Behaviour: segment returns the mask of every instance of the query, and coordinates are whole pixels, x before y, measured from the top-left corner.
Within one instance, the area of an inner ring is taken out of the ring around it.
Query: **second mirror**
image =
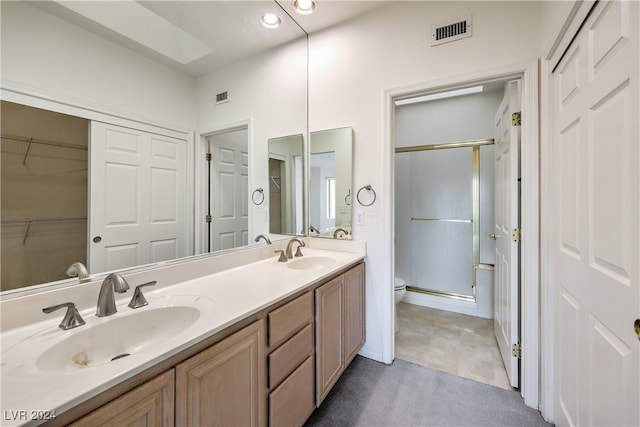
[[[310,137],[310,176],[309,199],[309,235],[313,237],[320,237],[342,239],[351,239],[352,197],[352,172],[353,132],[351,127],[341,128],[311,132]]]
[[[269,233],[274,234],[296,235],[303,234],[303,199],[304,195],[303,186],[303,134],[297,134],[288,136],[269,139],[268,175],[269,181]]]

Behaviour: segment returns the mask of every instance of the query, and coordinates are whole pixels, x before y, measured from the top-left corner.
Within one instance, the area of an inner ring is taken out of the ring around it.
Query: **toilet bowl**
[[[395,333],[398,333],[399,329],[398,321],[397,316],[397,305],[404,297],[406,293],[406,285],[404,280],[395,276],[394,281],[394,298],[396,306],[395,305],[394,315]]]

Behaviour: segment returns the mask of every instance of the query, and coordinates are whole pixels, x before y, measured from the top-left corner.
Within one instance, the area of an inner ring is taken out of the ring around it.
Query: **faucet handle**
[[[136,286],[134,292],[133,297],[127,307],[134,309],[148,305],[148,302],[144,296],[141,289],[144,287],[156,285],[157,281],[153,281]]]
[[[59,328],[63,330],[68,330],[85,324],[85,322],[82,318],[73,302],[64,303],[44,308],[43,307],[42,311],[47,314],[62,308],[67,308],[66,312],[61,323],[59,324]]]
[[[287,262],[288,259],[287,258],[284,250],[277,250],[273,252],[276,253],[280,253],[278,260],[278,262]]]

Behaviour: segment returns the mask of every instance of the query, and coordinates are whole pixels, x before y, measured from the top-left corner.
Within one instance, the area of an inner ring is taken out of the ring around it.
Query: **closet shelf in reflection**
[[[25,227],[23,239],[23,244],[26,244],[27,239],[33,225],[54,225],[83,222],[86,224],[87,218],[81,218],[67,217],[65,218],[61,217],[59,218],[49,218],[27,219],[4,220],[0,221],[3,229],[3,234],[8,232],[7,228],[11,227],[11,230],[15,232],[20,231]]]
[[[62,142],[16,135],[6,134],[2,134],[0,137],[2,141],[2,147],[3,151],[13,152],[17,152],[25,155],[21,164],[25,165],[29,154],[32,154],[32,146],[34,145],[42,147],[45,149],[49,148],[60,149],[69,149],[87,151],[88,147],[75,144],[71,144]],[[46,152],[37,154],[46,155]]]

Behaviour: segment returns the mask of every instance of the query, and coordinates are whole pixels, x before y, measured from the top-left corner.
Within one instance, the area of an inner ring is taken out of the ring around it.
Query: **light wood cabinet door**
[[[344,274],[343,294],[344,292],[344,346],[345,356],[344,367],[348,366],[365,342],[365,287],[364,264],[360,264]]]
[[[109,426],[118,427],[157,426],[168,427],[174,425],[174,369],[171,370],[126,393],[78,420],[70,425],[74,427],[84,427]]]
[[[343,343],[343,309],[344,305],[343,288],[343,275],[321,286],[315,290],[316,302],[316,352],[317,356],[316,371],[317,390],[316,403],[318,407],[340,376],[344,368]]]
[[[264,356],[265,336],[264,320],[259,320],[184,362],[176,366],[176,426],[257,426],[266,424],[266,379]]]
[[[311,414],[315,408],[314,377],[314,356],[310,356],[270,394],[269,401],[270,410],[269,413],[269,423],[270,427],[283,427],[302,426]]]

